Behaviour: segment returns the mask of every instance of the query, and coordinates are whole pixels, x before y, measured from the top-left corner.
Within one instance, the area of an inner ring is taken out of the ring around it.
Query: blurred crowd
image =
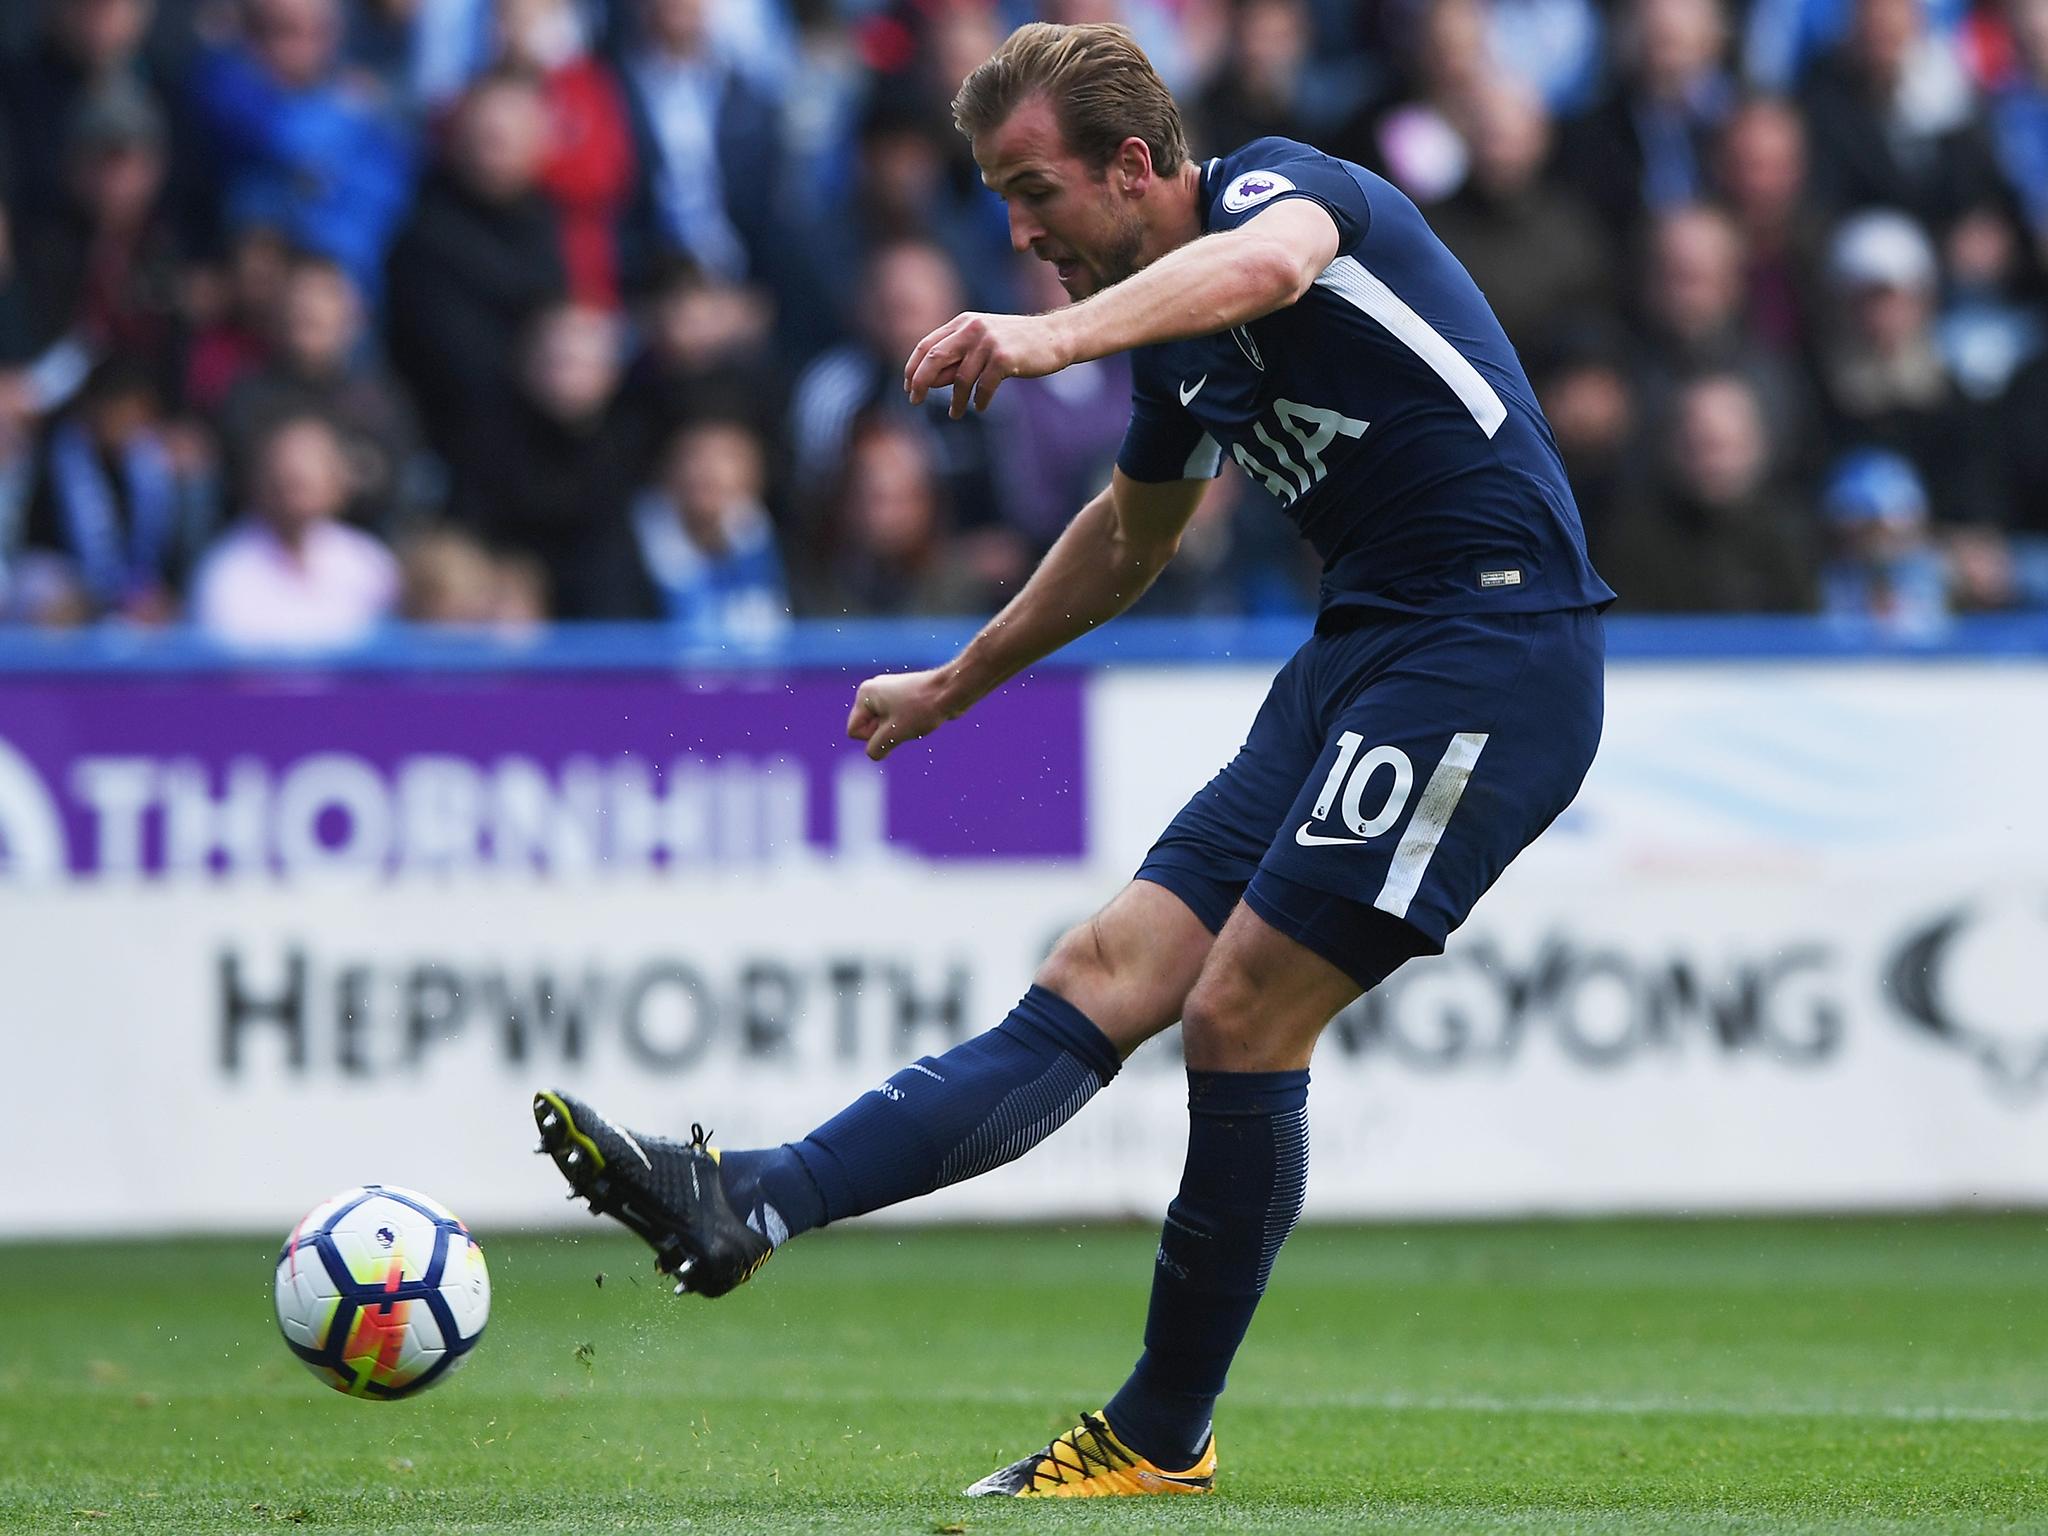
[[[1116,358],[1005,386],[986,417],[904,402],[900,367],[916,340],[962,308],[1042,309],[1064,301],[1047,268],[1016,254],[947,112],[956,85],[1021,20],[1117,20],[1131,26],[1185,106],[1198,155],[1273,132],[1365,163],[1412,195],[1491,299],[1537,387],[1574,480],[1597,563],[1633,612],[1823,612],[1917,633],[1956,613],[2048,604],[2048,0],[897,0],[10,0],[0,7],[0,623],[192,622],[231,642],[346,643],[389,619],[514,627],[556,619],[661,619],[706,642],[768,641],[794,616],[980,613],[1013,591],[1074,509],[1104,481],[1126,417],[1128,365]],[[1309,611],[1316,572],[1285,524],[1234,471],[1217,484],[1145,612],[1232,615]]]

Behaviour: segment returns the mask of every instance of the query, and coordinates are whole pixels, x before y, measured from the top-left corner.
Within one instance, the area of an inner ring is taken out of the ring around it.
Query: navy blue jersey
[[[1338,255],[1299,302],[1229,332],[1135,350],[1132,417],[1117,462],[1126,475],[1146,483],[1214,476],[1227,456],[1272,494],[1324,561],[1321,607],[1426,614],[1551,611],[1607,604],[1615,596],[1589,565],[1580,519],[1555,443],[1511,345],[1477,287],[1406,196],[1381,177],[1295,141],[1269,136],[1205,165],[1199,197],[1205,233],[1237,227],[1282,200],[1305,196],[1329,212],[1339,231]]]

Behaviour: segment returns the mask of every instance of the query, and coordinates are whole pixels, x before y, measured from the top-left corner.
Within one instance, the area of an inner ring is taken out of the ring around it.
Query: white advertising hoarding
[[[728,732],[690,731],[652,797],[594,725],[569,743],[604,772],[533,754],[465,760],[440,739],[353,747],[345,729],[259,761],[234,745],[148,749],[146,741],[0,716],[0,854],[15,858],[0,894],[15,1135],[38,1153],[34,1175],[0,1185],[0,1233],[277,1226],[333,1187],[371,1179],[419,1185],[481,1223],[562,1220],[559,1181],[530,1150],[529,1092],[560,1082],[636,1126],[709,1125],[728,1145],[794,1138],[894,1068],[997,1022],[1056,933],[1112,894],[1166,818],[1235,749],[1271,669],[1190,667],[1098,673],[1038,696],[1010,725],[969,717],[957,758],[899,756],[880,780],[752,747],[774,698],[711,699]],[[2048,744],[2048,667],[1924,665],[1615,667],[1604,750],[1578,806],[1508,873],[1442,959],[1415,964],[1337,1022],[1314,1063],[1310,1215],[1888,1206],[2048,1200],[2048,1011],[2033,980],[2048,929],[2048,816],[2037,785]],[[1049,1142],[1014,1166],[919,1204],[918,1216],[1155,1215],[1173,1191],[1184,1141],[1183,1085],[1164,1041]]]

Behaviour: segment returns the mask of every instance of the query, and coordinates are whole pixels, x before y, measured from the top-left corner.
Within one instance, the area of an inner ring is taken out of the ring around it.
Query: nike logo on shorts
[[[1184,383],[1178,389],[1180,402],[1185,408],[1207,383],[1207,375],[1205,374],[1191,386]]]
[[[1340,837],[1317,834],[1310,831],[1312,822],[1306,821],[1296,830],[1295,839],[1303,847],[1348,845],[1363,846],[1370,839],[1350,837]]]

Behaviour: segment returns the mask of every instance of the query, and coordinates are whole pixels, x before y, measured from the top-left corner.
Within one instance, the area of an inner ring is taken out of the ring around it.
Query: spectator
[[[1663,493],[1619,518],[1593,554],[1631,612],[1811,612],[1815,603],[1816,563],[1808,520],[1800,503],[1772,480],[1771,450],[1761,399],[1746,378],[1730,372],[1698,376],[1678,389],[1663,454]]]
[[[400,578],[396,560],[379,540],[341,521],[351,490],[343,444],[335,431],[319,417],[303,416],[280,423],[258,449],[246,515],[207,552],[194,579],[193,617],[204,633],[236,645],[288,648],[341,646],[363,641],[395,610]]]
[[[38,222],[23,252],[23,266],[38,348],[70,336],[95,357],[119,353],[148,362],[165,395],[177,388],[185,326],[179,309],[180,243],[162,204],[167,166],[163,118],[140,84],[119,77],[79,101],[67,133],[64,160],[67,199]]]
[[[33,378],[34,344],[38,328],[25,282],[20,279],[15,243],[15,225],[4,197],[0,197],[0,622],[7,622],[16,609],[11,591],[10,560],[18,544],[33,472],[37,420],[45,408]],[[78,348],[67,347],[72,356],[83,357]],[[4,174],[0,174],[0,191],[4,191]]]
[[[1226,152],[1259,137],[1274,136],[1302,139],[1312,136],[1303,97],[1311,62],[1313,23],[1303,0],[1242,0],[1233,13],[1230,47],[1192,105],[1191,118],[1214,153]]]
[[[1536,94],[1548,112],[1573,117],[1594,104],[1603,81],[1605,34],[1603,8],[1589,0],[1492,0],[1489,30],[1493,56],[1519,83]]]
[[[1883,206],[1903,211],[1942,240],[1969,215],[2000,212],[1997,170],[1976,115],[1971,86],[1952,50],[1926,34],[1922,0],[1855,0],[1852,26],[1842,47],[1816,65],[1803,94],[1813,152],[1813,187],[1822,205],[1838,213]]]
[[[1821,376],[1828,421],[1827,441],[1837,452],[1856,447],[1883,447],[1906,458],[1929,491],[1934,519],[1949,526],[1997,521],[2003,510],[1996,476],[1995,423],[1989,407],[1966,398],[1937,347],[1934,325],[1938,274],[1934,249],[1922,228],[1896,210],[1873,210],[1850,218],[1837,230],[1829,252],[1830,312],[1821,347]]]
[[[772,350],[773,306],[764,290],[724,280],[679,256],[668,263],[648,299],[639,325],[644,347],[633,363],[626,388],[629,394],[645,404],[659,432],[664,434],[688,420],[714,412],[744,418],[759,437],[771,438],[782,415],[784,388]]]
[[[1007,523],[1020,534],[1034,557],[1044,552],[1080,508],[1106,486],[1124,435],[1131,387],[1130,361],[1126,354],[1117,354],[1038,378],[1007,381],[991,406],[990,431]],[[1069,302],[1051,265],[1028,257],[1022,281],[1027,308],[1041,313]]]
[[[1623,23],[1622,68],[1618,83],[1603,104],[1571,126],[1561,150],[1564,167],[1584,197],[1618,237],[1628,235],[1645,213],[1657,213],[1697,202],[1707,194],[1713,142],[1732,103],[1732,86],[1722,64],[1727,29],[1721,0],[1630,0]]]
[[[1816,315],[1825,236],[1824,220],[1807,195],[1806,126],[1796,110],[1781,97],[1753,97],[1736,107],[1725,122],[1715,157],[1716,186],[1741,238],[1745,255],[1743,282],[1745,325],[1754,339],[1780,356],[1793,357],[1805,348]]]
[[[13,377],[13,371],[33,355],[37,326],[33,316],[34,306],[21,279],[16,242],[16,223],[4,198],[0,198],[0,377]]]
[[[2016,532],[2048,546],[2048,432],[2042,429],[2048,421],[2048,353],[2042,353],[2017,374],[2001,404],[2002,426],[1997,435],[2005,458],[2011,524]],[[2043,602],[2048,605],[2048,592],[2044,592]]]
[[[615,309],[621,304],[619,228],[634,189],[636,168],[633,141],[621,88],[608,67],[588,53],[580,17],[569,0],[496,0],[503,66],[539,81],[551,128],[537,178],[541,189],[554,203],[560,225],[570,300],[585,307]]]
[[[991,597],[987,584],[977,578],[950,539],[951,521],[942,479],[925,434],[898,415],[865,416],[856,426],[848,446],[844,476],[816,550],[823,562],[812,574],[813,596],[808,608],[820,614],[858,616],[965,613],[986,609]]]
[[[1988,106],[1994,153],[2010,194],[2016,199],[2037,268],[2048,272],[2048,0],[2008,0],[2007,11],[2013,35],[2015,64],[2009,76],[1994,93]]]
[[[545,573],[528,557],[495,555],[473,536],[451,527],[421,529],[400,545],[401,586],[400,615],[415,623],[523,631],[544,623],[548,610]]]
[[[1743,24],[1742,61],[1744,77],[1755,87],[1775,93],[1790,92],[1809,72],[1813,63],[1839,47],[1854,21],[1854,0],[1753,0]],[[1946,42],[1955,40],[1973,11],[1972,0],[1923,0],[1929,24]]]
[[[1476,280],[1520,355],[1530,357],[1544,349],[1557,327],[1610,304],[1614,284],[1602,230],[1572,194],[1546,184],[1542,175],[1550,146],[1550,123],[1540,100],[1522,85],[1504,78],[1474,97],[1466,113],[1472,172],[1462,189],[1431,211],[1430,224]]]
[[[1555,436],[1591,547],[1598,551],[1620,505],[1632,494],[1640,413],[1629,369],[1630,348],[1619,327],[1601,318],[1588,318],[1563,329],[1551,347],[1536,359],[1531,375],[1543,410]]]
[[[399,520],[417,454],[417,432],[411,409],[395,379],[368,353],[361,297],[345,269],[323,256],[302,256],[295,259],[284,282],[273,360],[238,381],[221,412],[233,483],[252,460],[254,448],[287,419],[317,414],[340,435],[352,487],[345,516],[354,524],[389,534]]]
[[[33,49],[0,72],[0,141],[7,145],[12,201],[17,215],[30,225],[54,213],[67,202],[68,138],[86,98],[121,85],[147,85],[154,80],[142,54],[153,11],[152,0],[13,0],[26,8],[39,4],[45,21]]]
[[[794,206],[803,210],[835,208],[843,203],[851,178],[851,153],[861,106],[870,94],[869,78],[852,29],[844,24],[832,0],[801,0],[791,8],[795,33],[782,100],[782,133]]]
[[[492,0],[355,0],[346,7],[343,51],[348,67],[375,80],[379,89],[414,123],[435,118],[488,64],[488,52],[493,41]]]
[[[788,625],[789,597],[772,525],[762,499],[765,486],[763,447],[744,423],[709,420],[681,429],[663,454],[657,481],[639,496],[632,512],[640,555],[659,599],[663,616],[694,644],[756,646],[775,640]]]
[[[1424,0],[1408,70],[1413,82],[1413,92],[1390,106],[1373,110],[1336,137],[1337,151],[1385,175],[1420,205],[1436,204],[1456,191],[1464,182],[1471,160],[1462,127],[1477,96],[1499,78],[1487,36],[1487,14],[1481,0]]]
[[[550,575],[557,618],[620,619],[650,616],[656,609],[633,540],[628,511],[646,466],[645,426],[635,406],[620,396],[623,338],[616,316],[563,304],[543,311],[528,328],[523,350],[520,397],[504,415],[478,419],[464,449],[454,461],[453,510],[457,520],[500,550],[530,556]]]
[[[906,240],[925,240],[942,248],[967,285],[974,308],[1011,313],[1018,305],[1007,212],[981,181],[978,166],[960,151],[962,144],[945,111],[931,112],[914,96],[882,92],[867,104],[858,123],[853,181],[827,226],[839,255],[830,265],[841,275],[835,297],[841,312],[856,312],[865,297],[852,284],[860,277],[863,254]]]
[[[202,52],[191,74],[192,106],[213,158],[227,229],[267,228],[294,246],[328,256],[343,265],[366,294],[380,291],[384,253],[405,208],[412,180],[411,151],[383,107],[360,82],[336,69],[342,26],[337,0],[242,0],[242,38]]]
[[[903,241],[881,248],[869,259],[862,284],[861,339],[821,355],[796,381],[788,431],[798,497],[807,513],[839,476],[854,421],[878,408],[897,411],[930,437],[929,455],[944,483],[944,499],[966,527],[990,528],[1000,521],[991,462],[987,419],[974,411],[957,421],[950,418],[950,390],[934,392],[921,410],[901,404],[902,369],[916,343],[965,307],[959,276],[941,250],[924,241]],[[1023,548],[1014,542],[1008,560],[1011,575],[1021,567]]]
[[[25,531],[25,544],[47,567],[43,588],[76,593],[62,602],[88,616],[117,615],[144,622],[162,622],[174,614],[177,594],[209,514],[202,487],[182,471],[164,428],[161,397],[146,365],[116,357],[98,365],[72,409],[53,421],[43,443]]]
[[[445,455],[454,455],[474,426],[505,410],[514,393],[518,339],[530,317],[567,294],[559,221],[537,183],[545,145],[545,107],[534,84],[517,78],[497,75],[480,81],[463,100],[453,122],[445,166],[431,174],[391,256],[388,325],[393,360],[413,389],[430,442]]]
[[[1844,455],[1832,469],[1820,500],[1831,547],[1822,578],[1824,613],[1837,620],[1871,624],[1900,637],[1924,637],[1937,631],[1948,618],[1944,568],[1928,531],[1929,503],[1921,478],[1906,459],[1884,450],[1860,450]]]
[[[1215,0],[1039,0],[1036,18],[1060,24],[1111,22],[1128,27],[1168,86],[1180,100],[1195,89],[1198,77],[1212,73],[1201,65],[1212,64],[1228,45],[1225,19],[1215,14],[1225,8]],[[956,90],[962,74],[945,83],[948,96]],[[987,54],[969,60],[970,67]]]
[[[1774,466],[1805,443],[1809,413],[1804,392],[1789,363],[1756,344],[1744,328],[1744,252],[1739,231],[1728,214],[1708,204],[1673,208],[1655,217],[1650,226],[1642,330],[1634,377],[1646,418],[1664,417],[1680,381],[1703,370],[1741,372],[1764,403],[1764,418],[1772,431]]]
[[[721,49],[712,31],[709,0],[640,0],[641,38],[625,57],[624,69],[643,179],[636,224],[643,262],[665,250],[685,252],[701,265],[728,278],[766,281],[783,297],[798,291],[782,279],[791,272],[793,252],[778,219],[782,208],[783,149],[775,104]]]
[[[238,234],[223,272],[201,269],[188,277],[185,308],[193,330],[186,355],[182,394],[186,405],[208,417],[220,410],[236,384],[268,362],[292,253],[273,230],[253,226]]]
[[[1270,496],[1257,489],[1233,464],[1206,489],[1183,535],[1178,552],[1132,610],[1143,617],[1303,617],[1316,611],[1320,563],[1287,520],[1275,515]]]

